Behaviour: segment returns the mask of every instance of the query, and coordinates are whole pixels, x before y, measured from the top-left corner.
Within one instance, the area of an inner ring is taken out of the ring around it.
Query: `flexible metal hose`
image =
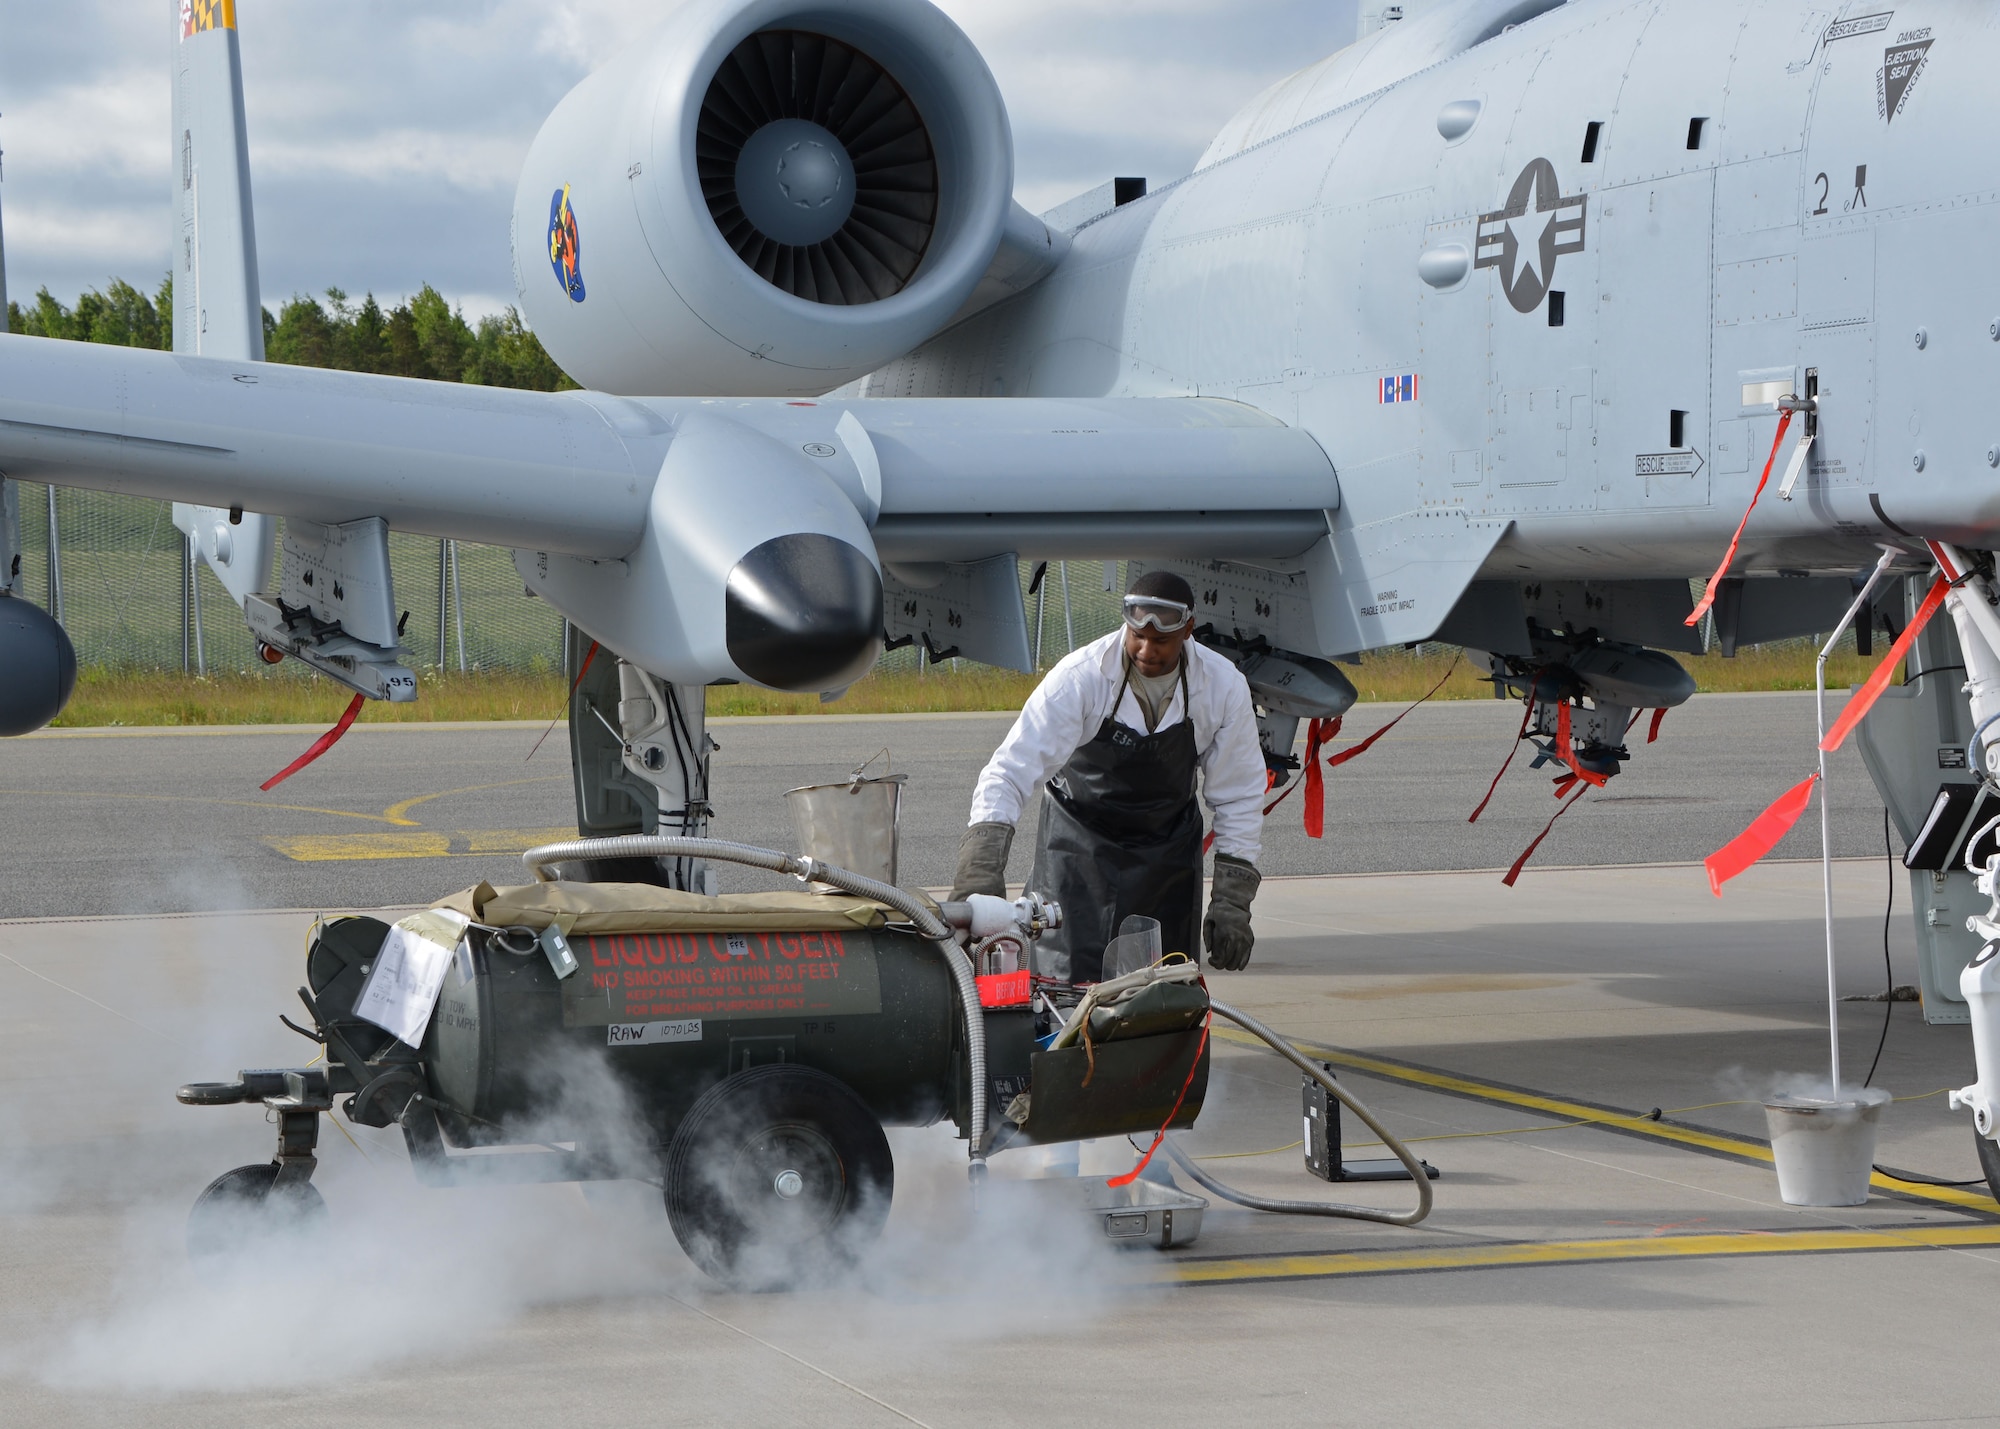
[[[1219,1001],[1210,1002],[1214,1012],[1249,1031],[1318,1082],[1375,1133],[1409,1171],[1417,1188],[1418,1204],[1411,1212],[1393,1213],[1360,1206],[1311,1201],[1280,1200],[1256,1196],[1233,1188],[1206,1173],[1176,1145],[1170,1134],[1163,1145],[1171,1159],[1203,1188],[1234,1203],[1265,1212],[1357,1219],[1410,1227],[1423,1220],[1432,1209],[1433,1193],[1428,1175],[1421,1162],[1336,1080],[1258,1020]],[[1329,1154],[1338,1157],[1338,1149],[1330,1146]]]
[[[633,857],[699,858],[741,864],[827,884],[886,905],[905,915],[942,955],[949,970],[964,1013],[970,1077],[969,1148],[975,1179],[984,1173],[988,1086],[983,1015],[972,965],[934,909],[902,889],[808,857],[727,841],[681,836],[633,835],[598,839],[579,839],[544,845],[526,851],[521,857],[541,882],[551,881],[545,866],[570,860]]]

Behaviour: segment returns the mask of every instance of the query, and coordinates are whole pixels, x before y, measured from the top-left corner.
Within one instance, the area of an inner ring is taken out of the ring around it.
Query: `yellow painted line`
[[[174,802],[304,813],[381,823],[394,821],[380,815],[351,811],[257,801],[213,798],[196,796],[177,796],[95,791],[79,791],[44,789],[0,789],[0,797],[35,796],[72,799],[115,799],[121,803],[142,802]]]
[[[295,862],[367,861],[519,853],[533,846],[576,837],[572,828],[453,831],[415,829],[351,834],[329,834],[271,837],[265,841],[275,850]]]
[[[416,821],[407,818],[410,810],[418,805],[440,798],[543,782],[568,782],[569,776],[541,776],[447,790],[416,796],[392,805],[385,809],[382,816],[386,821],[397,824],[415,826]]]
[[[450,835],[443,832],[417,830],[358,834],[312,835],[270,838],[266,841],[277,851],[296,862],[355,861],[384,859],[442,857],[450,855]]]
[[[1544,1114],[1565,1121],[1577,1121],[1696,1150],[1770,1165],[1774,1159],[1767,1143],[1649,1119],[1641,1114],[1621,1114],[1606,1108],[1330,1048],[1295,1040],[1293,1045],[1305,1055],[1384,1079]],[[1878,1190],[1989,1214],[2000,1209],[1992,1196],[1963,1189],[1914,1185],[1875,1173],[1870,1184]],[[1262,1041],[1234,1029],[1217,1028],[1212,1035],[1242,1045],[1262,1048]]]
[[[1490,1268],[1517,1268],[1673,1259],[1894,1250],[1933,1250],[2000,1247],[2000,1224],[1911,1228],[1726,1233],[1527,1243],[1437,1246],[1403,1250],[1342,1252],[1171,1263],[1157,1278],[1172,1283],[1194,1285]]]

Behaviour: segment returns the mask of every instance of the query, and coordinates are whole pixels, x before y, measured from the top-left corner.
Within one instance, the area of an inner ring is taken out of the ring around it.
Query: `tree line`
[[[296,295],[274,315],[267,307],[262,314],[268,362],[542,391],[568,390],[577,387],[552,360],[512,306],[472,325],[427,283],[415,296],[385,311],[371,293],[357,305],[340,288],[327,289],[324,301]],[[151,296],[121,279],[83,293],[71,309],[42,287],[31,304],[8,303],[9,330],[18,334],[164,350],[172,350],[172,276]]]

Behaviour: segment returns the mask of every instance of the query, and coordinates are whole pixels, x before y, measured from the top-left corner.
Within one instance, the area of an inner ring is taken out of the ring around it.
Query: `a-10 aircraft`
[[[1709,574],[1775,466],[1711,608],[1721,648],[1831,630],[1886,545],[1913,581],[1944,560],[1965,580],[1918,648],[1926,676],[1890,693],[1863,729],[1870,766],[1907,839],[1917,837],[1940,786],[1988,777],[1977,734],[2000,710],[2000,632],[1987,585],[2000,535],[2000,153],[1990,143],[2000,44],[1990,5],[1969,0],[1462,0],[1390,8],[1378,29],[1250,100],[1186,177],[1152,190],[1124,179],[1039,218],[1015,204],[1008,113],[968,37],[925,0],[697,0],[570,93],[545,123],[522,168],[511,234],[520,303],[546,348],[588,391],[553,396],[264,365],[233,0],[178,0],[175,11],[175,351],[170,355],[0,336],[0,469],[5,476],[167,497],[265,644],[376,698],[410,699],[385,548],[390,529],[509,546],[524,581],[607,653],[584,674],[571,724],[583,832],[698,831],[706,815],[702,687],[719,680],[838,692],[894,641],[1022,669],[1030,663],[1017,561],[1097,557],[1175,566],[1201,594],[1204,639],[1238,659],[1257,693],[1273,763],[1289,760],[1300,718],[1335,715],[1355,697],[1338,658],[1416,640],[1463,644],[1528,705],[1528,729],[1598,776],[1617,770],[1633,714],[1685,700],[1693,684],[1670,655],[1702,649],[1688,581]],[[1915,873],[1927,1011],[1957,1021],[1971,875],[1953,868]],[[38,725],[60,707],[61,634],[14,602],[0,634],[8,726]],[[1862,639],[1906,621],[1904,582],[1865,613]]]

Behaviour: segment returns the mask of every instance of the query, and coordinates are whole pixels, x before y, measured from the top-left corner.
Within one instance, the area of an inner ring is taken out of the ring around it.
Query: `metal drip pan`
[[[1110,1187],[1103,1175],[1046,1177],[1020,1180],[990,1179],[980,1194],[1011,1206],[1035,1207],[1034,1213],[1055,1216],[1079,1214],[1095,1218],[1105,1238],[1128,1246],[1147,1245],[1162,1249],[1191,1245],[1199,1236],[1208,1201],[1175,1188],[1142,1179],[1118,1188]]]

